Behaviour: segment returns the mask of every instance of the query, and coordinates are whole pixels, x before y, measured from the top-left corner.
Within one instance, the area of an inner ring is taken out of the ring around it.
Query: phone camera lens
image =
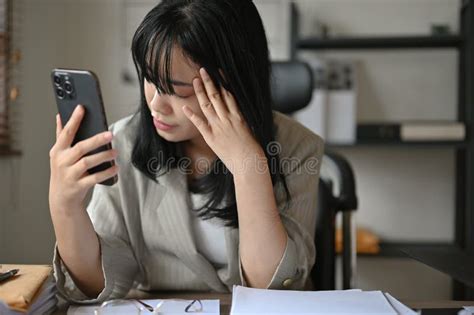
[[[72,82],[66,81],[64,85],[64,90],[65,88],[66,93],[71,94],[73,91],[73,87],[71,83]]]
[[[56,89],[56,93],[59,98],[62,99],[65,97],[65,94],[62,88],[61,87],[57,87]]]
[[[55,75],[54,76],[54,82],[56,85],[60,85],[61,83],[61,77],[57,74]]]

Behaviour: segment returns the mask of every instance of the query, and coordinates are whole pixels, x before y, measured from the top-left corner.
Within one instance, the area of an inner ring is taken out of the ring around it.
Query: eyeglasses
[[[142,315],[142,313],[147,314],[158,314],[167,311],[165,305],[169,305],[169,308],[182,310],[186,313],[199,313],[203,312],[203,306],[201,300],[192,300],[192,301],[180,299],[170,299],[162,300],[154,307],[138,299],[133,300],[119,299],[104,301],[101,305],[94,310],[94,315],[107,315],[132,314]],[[171,306],[170,304],[175,304],[180,304]]]

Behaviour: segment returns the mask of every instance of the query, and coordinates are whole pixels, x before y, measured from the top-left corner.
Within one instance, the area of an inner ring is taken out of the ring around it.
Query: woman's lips
[[[156,128],[161,130],[166,131],[173,129],[175,127],[174,125],[170,125],[163,122],[155,118],[153,118],[153,121]]]

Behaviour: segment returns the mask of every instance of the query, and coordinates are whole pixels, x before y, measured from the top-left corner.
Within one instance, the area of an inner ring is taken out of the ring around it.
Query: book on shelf
[[[357,126],[357,140],[366,141],[384,140],[397,142],[398,141],[405,142],[428,141],[463,141],[466,136],[466,127],[464,123],[455,121],[405,121],[397,123],[393,122],[381,123],[359,123]]]

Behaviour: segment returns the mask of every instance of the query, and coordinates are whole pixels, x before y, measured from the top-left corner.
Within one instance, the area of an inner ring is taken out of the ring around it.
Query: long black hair
[[[222,86],[234,95],[242,115],[256,139],[264,150],[268,161],[273,185],[282,184],[286,194],[286,206],[291,198],[281,169],[279,155],[269,152],[268,148],[274,140],[275,129],[273,123],[272,103],[270,87],[270,79],[271,67],[266,37],[262,21],[252,0],[164,0],[148,13],[135,32],[132,43],[132,54],[140,84],[141,105],[135,115],[140,119],[132,154],[132,164],[153,181],[171,168],[176,168],[180,159],[184,157],[179,144],[167,141],[157,134],[152,121],[152,117],[146,102],[143,85],[145,79],[154,84],[159,92],[174,95],[174,90],[171,81],[171,65],[172,49],[174,45],[180,46],[186,57],[196,64],[205,68],[217,86]],[[209,194],[209,198],[203,206],[196,210],[201,218],[206,219],[215,217],[221,219],[228,226],[238,227],[238,220],[233,177],[218,157],[214,162],[213,171],[195,180],[189,187],[191,192]],[[159,157],[153,170],[149,166],[150,158]]]

